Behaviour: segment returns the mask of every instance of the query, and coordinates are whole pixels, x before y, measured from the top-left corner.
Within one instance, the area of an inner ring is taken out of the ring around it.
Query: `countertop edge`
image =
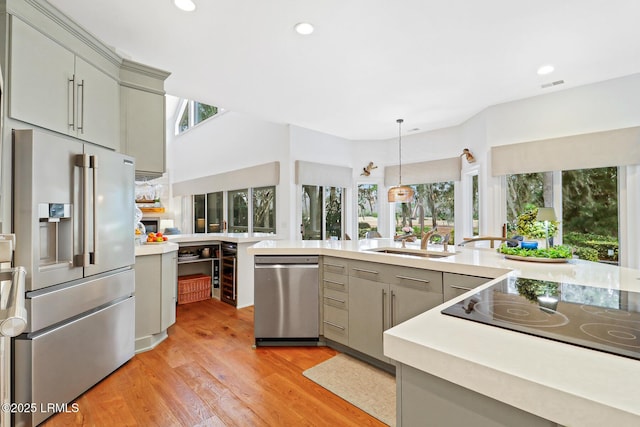
[[[135,256],[140,256],[155,255],[167,253],[179,250],[179,245],[175,243],[166,242],[161,244],[143,244],[135,246]]]

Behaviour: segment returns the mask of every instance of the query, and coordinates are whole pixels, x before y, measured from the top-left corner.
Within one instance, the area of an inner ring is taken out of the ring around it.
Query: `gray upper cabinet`
[[[122,65],[120,74],[121,82],[121,89],[122,151],[136,158],[136,170],[138,176],[155,177],[165,172],[165,157],[166,153],[165,140],[165,101],[164,82],[170,73],[124,59]]]
[[[9,115],[14,118],[62,133],[68,133],[71,128],[73,120],[72,103],[73,81],[75,62],[75,55],[51,39],[45,36],[27,24],[12,16],[10,75],[9,73]]]
[[[75,136],[112,149],[119,150],[120,146],[120,95],[118,82],[79,57],[76,57],[75,77],[76,81],[76,127]]]
[[[15,16],[11,16],[11,30],[9,80],[9,116],[15,119],[85,140],[112,149],[119,149],[120,141],[119,85],[117,81],[47,35],[39,31]]]

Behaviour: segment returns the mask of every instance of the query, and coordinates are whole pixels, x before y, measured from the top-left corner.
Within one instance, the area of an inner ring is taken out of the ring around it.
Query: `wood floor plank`
[[[43,423],[44,427],[71,426],[227,426],[369,426],[378,427],[384,424],[304,377],[303,371],[334,356],[338,352],[326,347],[267,347],[253,348],[253,307],[237,309],[216,299],[177,306],[177,322],[169,330],[169,337],[153,350],[139,354],[75,401],[81,410],[77,413],[59,413]]]

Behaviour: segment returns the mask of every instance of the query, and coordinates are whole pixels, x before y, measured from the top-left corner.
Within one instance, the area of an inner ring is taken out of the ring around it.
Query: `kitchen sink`
[[[368,249],[367,251],[387,254],[402,255],[414,256],[428,258],[444,258],[455,254],[454,253],[434,252],[427,251],[418,249],[404,248],[399,248],[383,247],[379,248]]]

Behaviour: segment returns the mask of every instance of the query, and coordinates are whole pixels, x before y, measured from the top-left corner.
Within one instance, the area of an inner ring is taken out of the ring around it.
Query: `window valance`
[[[509,174],[529,173],[617,166],[640,164],[640,126],[621,129],[548,139],[491,147],[492,175],[497,176]]]
[[[299,185],[312,185],[338,187],[346,188],[351,187],[353,178],[353,170],[349,167],[337,166],[297,160],[295,163],[295,183]]]
[[[461,180],[461,159],[458,157],[444,159],[406,164],[402,163],[402,184],[421,184]],[[384,176],[384,184],[388,187],[398,184],[399,174],[399,166],[386,166]]]
[[[254,166],[227,172],[174,183],[172,187],[173,196],[180,196],[198,194],[203,194],[220,191],[241,189],[246,188],[271,186],[279,184],[280,174],[280,161],[273,162]]]

